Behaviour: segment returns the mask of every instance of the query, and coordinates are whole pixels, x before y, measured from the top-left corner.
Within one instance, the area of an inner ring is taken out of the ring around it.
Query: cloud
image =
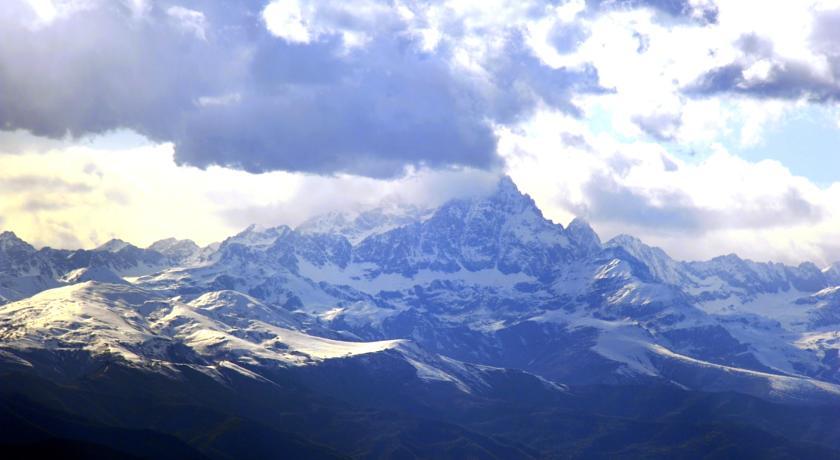
[[[0,191],[9,192],[30,193],[35,192],[84,193],[91,191],[92,187],[86,183],[80,182],[72,182],[60,177],[47,177],[35,175],[21,175],[19,176],[10,176],[4,177],[0,176]]]
[[[688,150],[706,151],[716,143],[725,143],[729,148],[759,146],[768,127],[805,104],[830,106],[839,94],[840,48],[836,43],[840,12],[835,1],[811,0],[796,2],[767,2],[744,0],[736,2],[611,0],[588,2],[588,9],[577,16],[574,23],[584,34],[565,33],[574,37],[575,51],[546,57],[555,64],[586,63],[596,69],[600,84],[613,91],[596,95],[583,95],[573,100],[594,123],[608,123],[609,128],[620,137],[678,143]],[[702,20],[703,11],[714,12],[714,20]]]
[[[143,247],[166,237],[189,238],[203,244],[219,241],[254,223],[265,225],[296,225],[313,216],[327,211],[361,211],[387,202],[432,206],[453,198],[483,193],[495,187],[499,173],[472,168],[426,169],[411,171],[397,179],[379,179],[348,175],[322,176],[309,174],[277,172],[255,174],[219,167],[210,167],[206,170],[175,165],[172,145],[113,150],[73,147],[47,152],[0,156],[0,170],[14,180],[14,187],[0,187],[0,212],[8,228],[33,244],[57,247],[94,247],[111,237],[118,237]],[[88,184],[83,189],[75,185]]]
[[[838,93],[832,68],[837,66],[836,26],[840,13],[815,0],[798,5],[700,0],[575,0],[564,2],[488,0],[480,5],[460,0],[403,2],[364,0],[345,2],[282,0],[267,2],[231,1],[41,2],[50,7],[36,12],[22,0],[13,0],[0,5],[0,25],[7,37],[0,45],[0,130],[24,130],[58,140],[131,129],[156,142],[173,142],[179,164],[200,166],[222,165],[254,172],[281,170],[331,175],[345,173],[384,178],[398,176],[410,168],[500,168],[494,126],[513,125],[547,108],[585,117],[596,106],[612,115],[612,128],[621,135],[707,146],[739,129],[746,144],[756,144],[761,122],[741,122],[760,112],[721,99],[735,94],[742,98],[833,101]]]
[[[323,174],[353,174],[380,178],[397,177],[412,168],[467,167],[500,170],[495,126],[516,124],[547,108],[583,117],[597,104],[614,116],[615,129],[623,135],[648,136],[660,141],[705,142],[731,128],[722,119],[747,119],[739,109],[718,104],[722,117],[685,96],[707,96],[742,87],[738,63],[729,59],[732,49],[749,50],[749,43],[737,44],[730,31],[745,24],[742,10],[706,0],[580,0],[565,2],[487,0],[482,6],[457,0],[406,3],[366,0],[339,2],[286,0],[267,2],[148,1],[137,3],[94,1],[57,3],[51,12],[35,14],[19,0],[0,5],[0,25],[8,37],[0,46],[0,90],[0,130],[23,130],[55,139],[77,138],[122,129],[131,129],[156,142],[173,142],[178,164],[202,167],[220,165],[255,172],[278,170]],[[778,85],[750,86],[749,91],[782,93],[793,74]],[[816,28],[814,43],[830,41],[830,24]],[[768,27],[752,32],[754,53],[758,51]]]
[[[20,210],[28,212],[53,211],[67,208],[72,206],[65,201],[51,200],[32,198],[27,200],[20,206]]]
[[[689,158],[680,158],[658,143],[647,141],[620,141],[592,132],[585,122],[560,114],[544,113],[517,129],[505,129],[500,134],[500,149],[509,167],[509,173],[524,191],[532,195],[545,214],[553,220],[565,224],[576,216],[586,217],[605,240],[621,233],[631,233],[650,243],[660,245],[677,258],[705,259],[721,254],[736,252],[740,255],[760,260],[772,259],[795,263],[810,259],[823,264],[840,259],[832,234],[840,223],[840,185],[824,188],[796,175],[778,161],[747,161],[719,146],[712,152]]]
[[[714,2],[701,0],[588,0],[588,3],[596,9],[616,10],[623,10],[647,7],[674,18],[689,19],[703,24],[716,23],[718,19],[719,11]]]
[[[463,166],[487,169],[499,168],[493,125],[527,117],[542,104],[577,114],[573,95],[598,90],[597,73],[592,67],[554,68],[543,65],[523,39],[522,30],[538,11],[538,2],[525,6],[514,23],[487,20],[475,30],[466,16],[459,16],[456,4],[365,2],[348,5],[338,2],[271,2],[265,10],[259,2],[143,2],[142,8],[116,2],[93,0],[71,10],[58,3],[56,12],[36,17],[16,0],[0,5],[0,25],[6,38],[0,44],[0,130],[23,130],[49,138],[79,137],[130,128],[154,141],[175,143],[177,163],[202,167],[222,165],[254,172],[281,170],[323,174],[350,173],[376,177],[392,177],[402,174],[407,166],[440,168]],[[486,42],[477,49],[467,42],[476,38]]]
[[[635,115],[632,119],[639,127],[643,131],[655,139],[662,141],[666,141],[673,140],[682,124],[682,114],[664,113],[652,113],[650,114],[641,114]]]
[[[290,0],[283,2],[273,2],[269,4],[263,12],[263,16],[270,31],[274,34],[290,42],[299,43],[309,43],[312,39],[312,34],[304,21],[301,5],[295,0]]]
[[[711,155],[700,155],[687,161],[673,155],[661,146],[650,142],[618,142],[590,131],[583,120],[557,112],[545,113],[514,128],[499,128],[500,148],[510,173],[522,190],[532,195],[547,217],[564,224],[576,215],[586,217],[605,240],[619,233],[630,233],[665,248],[676,257],[701,259],[731,252],[761,260],[773,259],[797,263],[807,258],[822,263],[840,259],[834,240],[840,219],[840,184],[824,189],[792,173],[776,161],[747,162],[722,149]],[[494,186],[498,173],[471,168],[417,169],[397,179],[378,179],[348,175],[325,176],[277,172],[257,174],[217,167],[202,170],[175,165],[172,145],[116,150],[75,147],[47,152],[0,156],[0,169],[10,177],[30,177],[16,183],[33,187],[0,189],[0,214],[6,218],[6,227],[37,245],[64,247],[93,247],[113,235],[142,246],[165,237],[192,238],[203,244],[223,239],[250,224],[295,225],[316,214],[336,210],[362,210],[392,200],[421,205],[437,205],[448,199],[486,191]],[[87,192],[67,193],[54,178],[60,174],[64,183],[89,185]],[[84,170],[99,170],[101,178]]]
[[[193,34],[198,38],[202,40],[206,40],[206,32],[207,24],[206,19],[203,13],[199,11],[193,10],[179,6],[172,6],[166,9],[166,14],[172,18],[176,23],[176,25],[185,31]]]
[[[746,35],[737,42],[744,54],[736,61],[710,70],[699,76],[696,81],[686,87],[687,94],[705,96],[723,93],[729,93],[758,98],[783,99],[804,99],[811,102],[824,103],[836,101],[840,95],[840,86],[835,82],[833,73],[828,75],[808,62],[788,59],[774,55],[771,42],[752,35]],[[840,59],[831,66],[837,66],[840,71]]]
[[[840,217],[838,186],[818,186],[774,161],[746,161],[738,158],[738,149],[761,147],[767,130],[812,105],[829,105],[837,99],[840,12],[823,0],[795,2],[679,0],[462,1],[250,1],[206,2],[201,0],[112,2],[101,0],[40,2],[48,7],[37,11],[18,0],[0,4],[0,147],[0,171],[13,181],[0,181],[0,213],[37,242],[67,244],[66,228],[45,221],[71,224],[81,245],[93,245],[101,235],[118,235],[142,244],[160,236],[194,237],[204,243],[221,238],[250,223],[296,223],[318,211],[371,205],[373,199],[395,193],[433,202],[483,185],[504,169],[559,223],[584,214],[606,238],[618,232],[632,232],[683,257],[704,257],[734,251],[763,260],[770,256],[790,261],[840,258],[833,242]],[[139,132],[144,142],[126,142],[125,132]]]
[[[500,177],[497,173],[474,169],[427,170],[410,172],[397,180],[379,180],[355,176],[323,177],[307,175],[292,195],[261,204],[237,203],[219,211],[222,218],[233,228],[243,228],[251,224],[267,226],[286,225],[296,226],[311,217],[334,211],[351,213],[396,203],[417,206],[423,208],[437,206],[451,199],[461,199],[486,193],[494,189]]]
[[[749,31],[736,39],[733,44],[739,52],[728,61],[705,72],[687,87],[687,92],[696,95],[735,94],[748,97],[774,99],[804,100],[821,104],[836,102],[840,96],[840,85],[836,84],[840,72],[840,48],[837,41],[840,36],[837,31],[840,24],[840,9],[827,8],[818,1],[811,4],[803,3],[798,14],[791,14],[791,20],[779,30]],[[775,14],[786,12],[783,8]]]
[[[103,173],[98,167],[95,163],[86,163],[82,170],[86,174],[95,176],[101,179],[103,177]]]
[[[236,229],[219,220],[216,207],[230,206],[230,201],[260,203],[260,196],[282,196],[282,189],[288,183],[279,172],[255,176],[246,173],[213,167],[203,171],[193,168],[175,166],[171,145],[114,150],[77,146],[43,152],[34,152],[0,156],[0,214],[6,218],[5,226],[33,244],[67,248],[94,247],[103,242],[99,239],[114,235],[145,246],[164,237],[194,238],[203,244],[232,234]],[[219,199],[208,200],[208,190],[217,190]]]
[[[723,93],[733,93],[764,98],[797,99],[802,98],[817,102],[825,102],[830,101],[837,97],[837,89],[830,83],[821,81],[814,76],[806,66],[794,63],[770,64],[763,78],[757,79],[751,79],[746,76],[747,68],[741,64],[730,64],[713,70],[701,76],[695,84],[688,88],[689,93],[704,95]]]
[[[71,223],[63,221],[59,221],[52,219],[46,219],[40,223],[44,228],[44,232],[49,234],[52,241],[55,241],[55,246],[59,248],[78,248],[82,246],[82,242],[78,236],[78,231]],[[32,242],[39,246],[49,246],[49,244],[45,244],[37,240]]]
[[[574,52],[589,36],[589,31],[579,23],[565,23],[557,21],[550,29],[548,37],[550,43],[558,53],[567,53]]]
[[[622,183],[613,176],[596,172],[584,186],[583,192],[587,198],[585,203],[569,203],[569,209],[594,221],[644,228],[650,233],[672,234],[678,232],[684,235],[700,235],[723,229],[769,229],[806,224],[817,224],[825,218],[826,212],[819,204],[808,201],[799,189],[789,185],[778,191],[755,197],[752,201],[721,209],[710,208],[696,203],[690,191],[661,186],[648,189]]]

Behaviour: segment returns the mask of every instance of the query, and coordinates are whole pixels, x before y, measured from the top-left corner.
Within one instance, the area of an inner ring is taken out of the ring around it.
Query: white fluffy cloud
[[[595,15],[581,9],[574,18],[576,45],[568,53],[559,53],[546,46],[545,26],[532,35],[541,38],[540,55],[547,64],[557,67],[590,64],[598,71],[599,83],[612,92],[604,95],[587,95],[576,100],[588,111],[608,112],[613,130],[626,137],[649,138],[706,148],[731,136],[738,141],[732,147],[750,147],[761,141],[765,127],[796,111],[802,103],[835,100],[838,93],[835,73],[839,52],[834,35],[835,17],[840,18],[840,2],[818,0],[767,2],[747,0],[734,2],[716,2],[714,21],[703,23],[662,19],[661,11],[654,8],[612,8]]]

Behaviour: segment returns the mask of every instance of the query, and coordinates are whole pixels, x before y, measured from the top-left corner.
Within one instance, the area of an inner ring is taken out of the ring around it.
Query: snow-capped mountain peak
[[[17,236],[14,232],[9,231],[0,232],[0,252],[34,253],[37,250],[32,246]]]
[[[188,239],[180,240],[173,238],[168,238],[155,242],[146,249],[155,251],[180,262],[188,261],[198,256],[201,252],[201,248],[194,242]]]
[[[570,240],[576,245],[588,253],[593,253],[602,249],[602,244],[599,237],[586,220],[580,218],[576,218],[571,221],[566,229],[565,233]]]
[[[660,248],[646,245],[639,239],[630,235],[622,234],[613,238],[604,245],[607,247],[614,247],[621,248],[638,260],[646,265],[654,277],[669,284],[678,285],[687,283],[689,279],[684,269],[681,264],[670,257],[665,251]]]
[[[101,245],[94,249],[94,251],[113,252],[118,252],[125,248],[133,246],[129,243],[120,239],[114,238]]]
[[[275,243],[277,239],[292,232],[291,228],[285,225],[274,227],[268,227],[252,224],[241,232],[229,238],[222,242],[222,247],[234,244],[239,244],[250,247],[259,248],[266,248]]]
[[[495,206],[499,206],[501,211],[512,213],[516,213],[526,211],[535,212],[542,218],[542,213],[534,201],[529,195],[522,193],[510,177],[505,175],[500,178],[493,193],[484,200]]]
[[[306,233],[332,233],[351,225],[354,216],[350,212],[333,211],[314,216],[308,219],[296,227],[296,230]]]
[[[598,383],[650,378],[701,388],[713,379],[718,387],[767,396],[790,393],[771,387],[784,384],[836,392],[840,377],[840,363],[830,360],[840,344],[825,331],[840,322],[836,300],[827,294],[827,275],[809,263],[797,267],[748,261],[732,255],[701,262],[681,262],[635,238],[621,235],[603,245],[595,231],[582,219],[574,219],[566,228],[545,218],[532,199],[521,192],[509,178],[502,178],[493,193],[448,201],[431,212],[392,205],[355,214],[333,213],[298,228],[251,226],[214,247],[197,263],[172,264],[180,250],[195,252],[194,242],[165,239],[145,250],[116,243],[108,246],[118,252],[42,250],[14,260],[13,268],[0,273],[0,303],[21,299],[70,283],[81,288],[64,290],[70,301],[94,302],[106,320],[98,330],[104,343],[122,327],[111,313],[136,321],[133,339],[125,342],[126,356],[155,356],[160,337],[187,345],[202,359],[240,360],[237,365],[299,362],[373,350],[398,350],[393,341],[409,340],[429,352],[483,365],[524,369],[556,382]],[[35,315],[51,297],[47,295],[8,309],[9,325],[22,318],[18,306]],[[113,311],[100,293],[125,293],[143,301],[127,309],[123,296]],[[119,276],[137,276],[130,285],[121,283]],[[39,332],[46,338],[54,332],[48,327]],[[9,330],[26,332],[19,324]]]
[[[522,195],[518,187],[515,183],[510,176],[504,175],[499,178],[499,179],[496,185],[496,189],[495,193],[499,195],[503,195],[516,196]]]
[[[429,217],[432,211],[428,209],[401,202],[395,199],[385,199],[379,206],[359,212],[344,212],[334,211],[312,217],[298,226],[295,230],[307,234],[327,234],[342,235],[355,245],[370,236],[383,233],[393,229],[424,220]]]

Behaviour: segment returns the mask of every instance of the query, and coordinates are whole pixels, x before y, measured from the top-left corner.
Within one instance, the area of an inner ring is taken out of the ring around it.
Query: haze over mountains
[[[130,445],[139,456],[159,457],[160,451],[138,450],[139,442],[116,445],[101,430],[118,430],[125,439],[136,439],[136,429],[153,433],[162,451],[227,459],[243,448],[260,458],[284,451],[312,457],[442,456],[487,458],[594,457],[757,454],[794,457],[836,455],[840,445],[840,355],[840,270],[804,263],[798,266],[755,262],[728,255],[701,262],[681,262],[627,234],[603,243],[586,222],[577,218],[566,227],[546,220],[531,198],[521,193],[509,178],[501,178],[493,194],[448,202],[435,209],[391,205],[351,216],[335,213],[313,219],[297,227],[249,228],[205,249],[188,240],[162,240],[144,249],[116,239],[93,250],[36,249],[7,231],[0,236],[0,353],[4,400],[26,399],[44,411],[23,414],[10,402],[2,410],[26,420],[32,442],[68,432],[64,440],[120,449]],[[58,430],[68,424],[89,427]]]

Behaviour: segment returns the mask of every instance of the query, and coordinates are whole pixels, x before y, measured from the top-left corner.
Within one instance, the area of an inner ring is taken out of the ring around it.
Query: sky
[[[321,212],[375,207],[382,199],[427,205],[490,189],[501,174],[510,175],[522,191],[531,195],[547,217],[565,226],[575,215],[587,219],[603,239],[627,232],[682,259],[705,259],[730,252],[759,261],[831,263],[840,260],[840,16],[840,0],[563,0],[545,1],[458,0],[322,1],[282,0],[6,0],[0,3],[0,229],[11,230],[37,246],[92,247],[116,237],[144,246],[164,237],[191,238],[204,245],[225,238],[250,224],[293,225]]]

